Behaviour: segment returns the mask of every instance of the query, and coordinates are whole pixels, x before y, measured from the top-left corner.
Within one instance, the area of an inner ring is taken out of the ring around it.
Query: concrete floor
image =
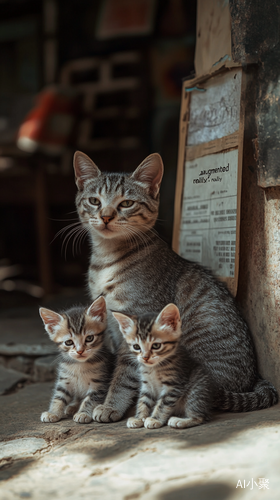
[[[100,500],[135,500],[232,500],[236,499],[253,500],[275,500],[280,498],[280,404],[270,409],[244,414],[216,414],[210,423],[190,429],[176,430],[165,427],[157,430],[127,429],[125,420],[112,424],[76,424],[70,418],[54,424],[44,424],[40,422],[40,414],[48,408],[53,382],[34,383],[29,379],[0,397],[0,481],[1,500],[14,500],[23,498],[37,500],[77,500],[81,499]],[[18,318],[13,314],[6,314],[0,318],[0,346],[10,345],[14,350],[19,341],[15,333],[18,328]],[[46,339],[41,324],[31,330],[24,338],[28,347],[40,342],[47,346]],[[259,489],[260,478],[266,479],[268,488]],[[28,328],[28,313],[21,327]]]
[[[1,500],[13,500],[19,498],[31,498],[36,500],[63,499],[71,500],[86,499],[197,500],[264,499],[268,500],[279,499],[280,487],[280,449],[279,445],[280,423],[280,404],[268,410],[243,414],[217,414],[209,424],[186,430],[173,430],[165,427],[157,430],[127,429],[125,421],[112,424],[77,424],[68,418],[56,424],[44,424],[40,422],[40,413],[47,409],[53,383],[29,384],[11,395],[0,396],[1,413],[0,430],[1,439],[0,458]],[[269,479],[268,488],[259,490],[259,478]]]

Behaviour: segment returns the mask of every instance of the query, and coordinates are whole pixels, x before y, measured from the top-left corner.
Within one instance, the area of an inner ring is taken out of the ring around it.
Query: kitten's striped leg
[[[128,408],[131,406],[133,399],[137,394],[139,386],[139,383],[136,365],[127,359],[127,352],[119,357],[110,388],[104,404],[100,404],[94,409],[93,416],[93,420],[105,423],[112,422],[120,420]]]
[[[106,395],[108,391],[108,385],[102,385],[98,389],[87,394],[86,398],[82,402],[77,413],[73,416],[73,420],[78,423],[88,423],[92,421],[92,416],[94,408],[98,405],[104,402]]]
[[[199,367],[192,372],[189,382],[190,390],[188,391],[185,406],[185,418],[179,418],[173,415],[168,421],[168,426],[175,428],[187,428],[197,426],[202,424],[210,419],[213,393],[212,385],[207,373],[205,372]]]
[[[155,401],[152,395],[149,391],[149,390],[145,388],[145,391],[141,392],[137,405],[137,408],[135,417],[130,417],[127,422],[127,427],[132,428],[139,428],[144,426],[144,422],[150,414],[155,403]]]
[[[52,399],[50,405],[49,411],[43,412],[41,415],[41,422],[56,422],[60,420],[64,415],[65,409],[72,399],[72,396],[70,392],[59,383],[55,388],[54,394]]]
[[[152,413],[151,417],[146,418],[144,425],[146,428],[150,429],[162,427],[164,425],[165,425],[168,419],[174,410],[175,406],[182,394],[178,390],[177,392],[173,387],[169,392],[165,393],[158,401]]]

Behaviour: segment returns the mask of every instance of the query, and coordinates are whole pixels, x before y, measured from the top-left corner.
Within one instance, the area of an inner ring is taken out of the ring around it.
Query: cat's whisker
[[[148,248],[148,244],[151,240],[151,238],[145,233],[147,232],[142,231],[138,228],[133,228],[130,226],[126,228],[131,231],[135,236],[136,237],[138,237],[140,241],[141,241],[145,248],[146,251]]]
[[[144,223],[140,229],[142,231],[146,234],[146,232],[150,232],[159,238],[160,238],[158,233],[154,228],[149,226],[145,224]],[[142,230],[142,227],[146,228],[145,229],[145,231]]]
[[[127,232],[128,230],[130,234],[133,242],[135,242],[136,245],[139,252],[139,238],[136,237],[136,232],[134,232],[134,231],[130,229],[132,228],[127,228]],[[140,236],[140,243],[142,239],[141,238]],[[142,241],[142,244],[143,242],[145,246],[145,242]]]
[[[146,227],[146,231],[152,232],[152,234],[162,241],[164,242],[164,241],[160,236],[157,231],[153,228],[148,227],[143,224],[144,227]]]
[[[79,239],[83,234],[85,229],[82,226],[76,233],[73,238],[72,249],[73,255],[78,254],[78,246],[77,244]]]
[[[138,247],[139,250],[139,243],[137,240],[137,239],[133,233],[128,226],[121,223],[118,223],[117,225],[122,227],[122,231],[125,236],[126,239],[133,244],[135,243]]]
[[[83,237],[84,233],[84,229],[82,229],[78,235],[77,237],[76,246],[76,254],[79,254],[81,251],[81,238]]]
[[[78,231],[78,233],[82,230],[79,226],[78,228],[74,228],[71,230],[69,232],[64,238],[62,244],[62,252],[64,247],[65,248],[65,252],[64,255],[66,260],[67,248],[69,243],[71,239]]]
[[[124,233],[125,234],[126,234],[128,239],[132,246],[135,244],[137,245],[139,251],[139,244],[136,238],[133,233],[128,229],[130,228],[125,228]]]
[[[62,235],[65,231],[68,231],[68,234],[66,234],[63,240],[62,245],[62,252],[64,248],[65,250],[64,255],[66,260],[66,257],[68,245],[72,237],[73,237],[72,249],[73,255],[74,255],[79,252],[81,247],[78,248],[77,242],[79,241],[80,237],[84,236],[83,235],[88,233],[88,229],[83,226],[82,226],[80,222],[66,226],[67,227],[63,228],[56,234],[55,239],[58,235]]]
[[[88,234],[88,230],[86,229],[84,229],[81,233],[79,237],[78,245],[79,253],[81,252],[82,245],[84,240],[85,240],[86,235]]]
[[[78,218],[77,217],[73,219],[66,218],[68,219],[56,219],[50,218],[49,220],[60,222],[60,221],[64,222],[73,221],[78,221],[80,222]]]
[[[78,238],[78,252],[81,253],[82,245],[85,240],[86,235],[87,237],[88,231],[87,229],[83,229],[80,234]]]
[[[51,242],[52,244],[58,236],[63,234],[66,231],[72,228],[77,226],[81,226],[81,222],[79,221],[80,222],[76,222],[68,225],[59,230],[56,234]]]

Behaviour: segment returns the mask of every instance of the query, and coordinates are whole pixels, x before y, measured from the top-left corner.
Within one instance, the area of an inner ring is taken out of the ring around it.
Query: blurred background
[[[162,238],[171,244],[174,196],[176,176],[181,85],[183,79],[193,73],[196,23],[196,0],[0,0],[0,308],[9,308],[19,304],[42,303],[43,298],[63,294],[72,294],[85,287],[89,253],[88,242],[77,239],[70,229],[77,219],[74,202],[76,190],[72,164],[73,153],[78,149],[89,155],[103,171],[133,171],[148,154],[159,151],[166,167],[161,192],[161,206],[157,228]]]

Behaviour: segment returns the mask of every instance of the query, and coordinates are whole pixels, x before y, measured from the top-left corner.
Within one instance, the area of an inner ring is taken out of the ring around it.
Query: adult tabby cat
[[[60,314],[42,307],[39,311],[49,337],[57,344],[60,352],[61,360],[58,367],[58,375],[49,410],[41,414],[41,422],[55,422],[61,419],[64,415],[73,415],[73,421],[80,423],[89,423],[92,419],[93,409],[99,404],[104,402],[109,386],[113,369],[113,356],[108,346],[104,333],[106,326],[106,305],[104,297],[100,297],[89,307],[74,307]]]
[[[132,174],[102,173],[91,159],[81,152],[75,152],[74,165],[77,188],[76,205],[81,223],[90,235],[92,253],[88,276],[88,283],[92,298],[103,295],[110,310],[140,315],[150,310],[159,312],[166,304],[173,302],[179,307],[182,323],[182,341],[192,357],[208,369],[217,389],[237,393],[254,392],[254,403],[244,394],[235,397],[233,406],[226,398],[219,408],[243,411],[269,407],[278,401],[277,392],[269,382],[261,380],[258,375],[254,348],[248,327],[240,315],[232,297],[224,285],[215,278],[212,273],[195,263],[185,260],[172,251],[152,230],[158,215],[159,191],[163,173],[163,164],[160,155],[155,153],[147,157]],[[127,355],[127,347],[121,337],[118,326],[112,315],[108,315],[109,329],[119,351],[118,362],[110,388],[104,404],[95,408],[93,418],[101,422],[118,421],[130,405],[139,385],[135,369]]]
[[[199,425],[209,420],[214,399],[214,388],[210,377],[206,369],[191,358],[184,346],[180,344],[181,334],[181,323],[179,311],[175,304],[168,304],[159,314],[149,313],[139,316],[129,316],[121,313],[113,312],[113,315],[118,322],[121,331],[133,357],[137,359],[140,373],[140,393],[135,417],[130,417],[127,422],[128,428],[138,428],[144,426],[149,429],[158,428],[166,424],[175,428],[185,428]]]

